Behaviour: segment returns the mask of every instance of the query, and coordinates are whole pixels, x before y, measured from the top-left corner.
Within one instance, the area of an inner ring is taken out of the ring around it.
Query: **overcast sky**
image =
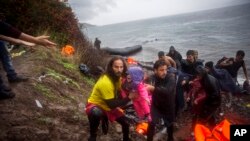
[[[220,7],[224,7],[232,5],[242,4],[243,3],[250,2],[250,0],[69,0],[69,3],[76,15],[80,22],[88,23],[96,25],[103,25],[123,22],[136,20],[162,16],[171,15],[190,12],[216,8]]]

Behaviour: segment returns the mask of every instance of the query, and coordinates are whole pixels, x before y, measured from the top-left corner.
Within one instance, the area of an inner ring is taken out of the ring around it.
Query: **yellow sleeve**
[[[101,96],[104,100],[113,99],[115,96],[115,89],[114,85],[110,79],[106,76],[105,76],[98,82],[97,87],[98,90],[101,95]]]

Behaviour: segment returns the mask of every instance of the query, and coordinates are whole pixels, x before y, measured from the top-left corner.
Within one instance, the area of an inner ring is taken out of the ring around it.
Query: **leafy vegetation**
[[[76,50],[76,56],[79,58],[75,58],[77,62],[75,63],[84,63],[94,70],[96,69],[96,66],[105,66],[104,61],[98,61],[103,59],[103,53],[94,49],[92,43],[88,39],[81,31],[78,25],[78,21],[70,6],[66,3],[60,2],[57,0],[37,0],[33,1],[29,0],[2,0],[0,3],[0,18],[24,32],[35,36],[45,34],[51,36],[51,39],[57,43],[59,48],[60,49],[67,44],[72,45]],[[72,68],[73,66],[66,64],[65,67],[68,68]]]
[[[64,4],[55,0],[38,0],[34,1],[26,0],[10,0],[6,1],[0,1],[0,6],[1,12],[4,16],[6,21],[14,26],[27,33],[35,35],[42,34],[47,32],[51,35],[53,39],[56,39],[59,44],[62,45],[68,43],[72,43],[84,39],[84,37],[79,30],[77,20],[74,15],[71,8]]]

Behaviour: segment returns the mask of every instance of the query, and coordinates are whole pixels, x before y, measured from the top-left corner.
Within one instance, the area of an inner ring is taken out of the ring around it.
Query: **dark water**
[[[101,47],[121,47],[132,46],[140,43],[143,47],[143,50],[133,56],[137,59],[143,61],[152,61],[156,60],[158,51],[163,51],[168,52],[170,46],[173,45],[182,55],[185,58],[186,51],[190,49],[196,49],[199,53],[199,58],[203,59],[206,61],[213,61],[215,62],[223,56],[234,57],[237,50],[244,50],[246,54],[245,59],[249,74],[250,66],[250,3],[248,4],[224,8],[192,13],[156,18],[110,25],[95,27],[84,29],[84,33],[93,41],[96,36],[102,41]],[[240,71],[240,80],[242,83],[242,68]]]

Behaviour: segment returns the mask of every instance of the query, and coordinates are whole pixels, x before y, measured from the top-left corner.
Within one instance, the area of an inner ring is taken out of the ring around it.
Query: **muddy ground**
[[[92,79],[82,75],[79,71],[77,67],[68,69],[65,64],[71,62],[66,59],[63,61],[58,60],[56,52],[44,50],[37,50],[31,53],[28,49],[24,54],[13,59],[13,63],[15,68],[18,73],[29,77],[29,81],[16,84],[9,84],[5,76],[6,75],[3,69],[0,70],[5,83],[9,85],[16,94],[15,98],[0,101],[0,140],[3,141],[82,141],[87,141],[88,133],[88,121],[84,111],[84,105],[94,83]],[[233,124],[250,124],[250,95],[241,94],[243,95],[233,99],[232,107],[229,108],[224,106],[222,111],[223,115],[219,119],[227,118]],[[189,112],[183,112],[177,120],[178,128],[176,128],[174,133],[176,141],[181,141],[190,138],[191,115]],[[99,131],[98,141],[121,141],[121,133],[116,131],[116,123],[111,123],[108,135],[102,135],[101,130]],[[145,137],[134,132],[131,125],[131,138],[135,141],[146,141]],[[42,109],[36,104],[36,100],[40,102],[42,106]],[[165,134],[158,134],[158,137],[163,136],[164,139]]]

